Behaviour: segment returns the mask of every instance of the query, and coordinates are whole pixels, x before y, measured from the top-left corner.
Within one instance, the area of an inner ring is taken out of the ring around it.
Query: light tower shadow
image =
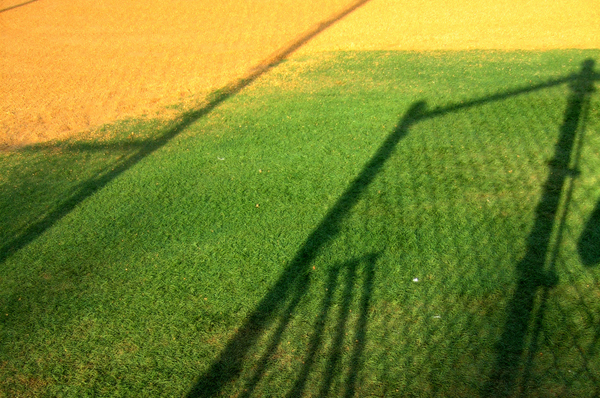
[[[594,82],[600,79],[600,75],[594,71],[594,61],[590,59],[584,62],[579,72],[531,86],[518,88],[467,101],[429,110],[424,101],[415,102],[405,113],[394,129],[302,245],[276,282],[230,340],[210,367],[199,378],[187,397],[208,397],[220,395],[225,386],[239,379],[246,362],[250,360],[249,353],[267,329],[274,329],[267,351],[272,352],[281,342],[281,336],[290,323],[291,315],[308,289],[310,266],[320,252],[337,238],[342,224],[389,159],[402,138],[419,122],[516,96],[567,84],[571,90],[548,178],[544,186],[542,197],[536,209],[536,220],[528,239],[526,256],[517,264],[517,288],[507,309],[507,321],[497,346],[497,354],[489,380],[481,392],[482,396],[507,396],[514,395],[519,369],[526,367],[522,378],[526,386],[533,353],[538,343],[540,326],[543,321],[548,291],[558,282],[554,272],[554,264],[560,243],[561,231],[564,225],[568,203],[563,213],[559,215],[559,200],[566,193],[568,202],[571,197],[572,184],[565,189],[567,178],[578,173],[571,166],[576,138],[585,119]],[[309,345],[306,361],[287,396],[301,396],[317,350],[322,344],[318,329]],[[268,362],[268,352],[259,362],[258,368],[254,370],[241,395],[250,397],[265,372]],[[356,368],[348,372],[353,378],[346,391],[346,396],[354,396],[354,384],[360,369]],[[376,253],[368,255],[369,274],[374,276]],[[335,343],[327,354],[336,365],[338,347]],[[357,349],[352,365],[359,366],[363,350]],[[319,396],[326,396],[329,390],[326,376]],[[558,222],[558,238],[551,246],[551,236]],[[372,280],[367,278],[364,282],[363,291],[370,292]],[[363,300],[365,313],[368,309],[370,297],[368,292]],[[357,333],[366,336],[366,318]],[[326,296],[320,316],[326,316],[328,307]],[[341,322],[337,333],[348,333],[345,323]],[[541,303],[535,303],[539,288],[543,290]],[[523,364],[522,357],[526,351],[531,354]],[[534,333],[529,333],[532,324]]]

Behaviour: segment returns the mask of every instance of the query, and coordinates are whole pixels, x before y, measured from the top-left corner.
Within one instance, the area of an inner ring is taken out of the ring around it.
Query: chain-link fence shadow
[[[594,262],[589,236],[597,233],[596,210],[588,207],[599,187],[589,183],[598,166],[587,161],[594,150],[586,135],[598,129],[597,121],[590,121],[589,106],[598,75],[589,59],[578,72],[561,78],[458,103],[428,108],[425,102],[415,102],[364,168],[304,243],[277,282],[224,347],[217,359],[201,376],[188,396],[283,394],[290,396],[546,396],[548,391],[564,394],[599,393],[597,359],[599,321],[594,301],[600,290],[596,271],[585,271],[573,254],[579,251],[584,262]],[[562,97],[564,106],[558,114],[542,106]],[[510,119],[511,111],[528,116]],[[499,134],[479,134],[489,128]],[[347,253],[346,258],[335,257],[341,251]],[[502,134],[505,129],[521,133]]]

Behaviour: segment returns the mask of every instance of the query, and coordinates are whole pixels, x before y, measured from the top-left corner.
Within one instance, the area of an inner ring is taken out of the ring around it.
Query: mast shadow
[[[310,265],[325,246],[336,238],[343,222],[390,157],[399,141],[407,134],[410,127],[423,113],[426,106],[424,102],[416,102],[406,113],[393,133],[389,135],[379,149],[308,238],[274,285],[257,306],[207,371],[202,375],[187,396],[192,397],[209,397],[218,395],[226,385],[239,378],[251,349],[272,324],[276,324],[276,331],[266,352],[271,352],[279,344],[281,336],[288,325],[291,317],[307,290],[310,283]],[[250,393],[261,379],[267,365],[265,356],[260,362],[259,368],[249,382],[246,388]],[[303,391],[310,368],[311,359],[292,389],[299,394]],[[313,348],[309,350],[309,358],[315,353],[320,343],[318,335],[313,338]],[[323,317],[327,312],[328,305],[324,303],[321,313]],[[365,291],[370,291],[368,279]],[[358,330],[366,328],[366,324]]]
[[[516,378],[527,338],[532,336],[532,345],[536,345],[539,331],[529,337],[528,327],[532,321],[538,326],[543,320],[544,304],[535,315],[533,309],[537,291],[541,288],[548,290],[558,282],[554,272],[543,270],[544,260],[551,253],[550,236],[555,229],[559,200],[567,177],[575,174],[570,167],[571,153],[578,125],[591,92],[592,82],[600,78],[593,70],[594,62],[588,59],[583,65],[581,72],[540,83],[428,110],[424,101],[416,102],[408,109],[395,128],[299,249],[273,286],[243,323],[210,367],[202,373],[187,397],[210,397],[222,394],[225,387],[243,378],[244,368],[252,360],[249,354],[268,329],[276,329],[267,347],[266,352],[252,369],[252,375],[243,385],[241,396],[250,396],[265,374],[269,359],[281,341],[282,336],[310,283],[309,270],[311,264],[324,249],[337,238],[341,225],[388,160],[403,137],[419,122],[516,96],[550,88],[567,83],[571,84],[571,94],[555,155],[541,201],[537,208],[535,225],[529,239],[527,256],[517,265],[518,283],[516,292],[507,311],[509,319],[499,342],[496,364],[482,395],[493,395],[501,391],[511,391],[515,388]],[[301,396],[306,393],[307,381],[317,355],[323,345],[320,326],[329,312],[331,296],[325,295],[302,368],[286,396]],[[327,396],[335,374],[340,373],[337,337],[336,342],[326,354],[328,365],[319,396]],[[361,364],[362,349],[356,349],[348,376],[346,396],[353,396]],[[333,268],[329,276],[328,285],[335,290],[340,268]],[[336,332],[344,332],[346,319],[340,318]],[[366,317],[363,324],[356,333],[367,335]],[[363,291],[370,292],[372,282],[367,279]],[[354,260],[345,265],[352,276]],[[365,295],[364,306],[368,307],[370,293]],[[366,263],[373,263],[377,255],[369,254],[374,259]]]
[[[578,151],[574,151],[577,135],[582,133],[580,126],[584,124],[594,80],[598,80],[598,76],[594,71],[594,60],[586,60],[583,64],[580,72],[570,84],[570,94],[554,155],[549,164],[550,168],[540,201],[535,210],[535,221],[527,241],[527,248],[524,257],[516,266],[517,278],[517,287],[507,309],[507,320],[502,334],[497,344],[498,354],[490,377],[481,395],[485,397],[504,397],[518,395],[527,395],[532,370],[533,356],[538,350],[539,340],[550,290],[559,283],[556,271],[556,261],[568,209],[572,194],[572,179],[578,175]],[[566,195],[566,202],[561,215],[560,204],[562,195]],[[558,236],[553,244],[552,235],[556,229]],[[541,291],[541,299],[537,299]]]

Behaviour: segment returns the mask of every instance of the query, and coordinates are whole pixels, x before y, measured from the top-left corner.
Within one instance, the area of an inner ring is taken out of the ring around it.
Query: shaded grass
[[[561,51],[541,53],[345,53],[290,60],[106,183],[101,178],[178,124],[174,122],[134,122],[108,127],[110,140],[54,142],[2,154],[0,203],[2,255],[0,282],[0,375],[3,395],[111,395],[201,395],[209,390],[227,395],[308,396],[428,395],[469,396],[481,394],[504,348],[499,347],[518,278],[517,265],[527,252],[528,244],[571,92],[567,83],[533,91],[535,85],[576,73],[585,59],[598,59],[598,51]],[[541,318],[534,318],[523,355],[514,365],[519,376],[509,386],[511,395],[598,395],[598,299],[600,288],[593,244],[586,236],[594,236],[600,185],[598,94],[593,94],[582,137],[579,171],[568,208],[555,264],[558,283],[550,292]],[[390,134],[397,130],[407,110],[420,99],[432,116],[411,124],[378,171],[339,218],[337,229],[324,229],[330,236],[312,236]],[[228,353],[244,325],[253,325],[252,343],[245,344],[240,368],[221,375],[211,373],[219,359],[239,361]],[[280,278],[304,250],[309,257],[301,274],[282,284]],[[58,216],[38,231],[29,227],[54,210]],[[476,98],[488,99],[450,112],[435,112]],[[515,88],[526,88],[518,95],[496,97]],[[536,319],[543,319],[540,334],[532,334]],[[27,242],[16,250],[11,250],[11,242]]]

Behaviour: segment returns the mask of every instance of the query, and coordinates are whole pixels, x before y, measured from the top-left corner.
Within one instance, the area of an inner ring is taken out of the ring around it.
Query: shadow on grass
[[[170,124],[157,136],[133,142],[103,143],[76,143],[72,145],[56,144],[45,144],[29,147],[27,151],[34,151],[51,153],[53,148],[59,151],[89,151],[116,150],[121,153],[119,159],[102,167],[90,178],[69,188],[67,192],[59,192],[56,199],[59,203],[52,203],[49,210],[45,205],[43,210],[32,214],[27,223],[28,226],[9,231],[0,246],[0,264],[4,263],[6,259],[29,244],[69,213],[80,203],[104,187],[120,175],[133,167],[139,162],[164,146],[195,122],[211,112],[222,103],[239,92],[276,66],[309,41],[366,3],[371,0],[359,0],[314,26],[291,43],[273,54],[258,65],[242,78],[214,92],[206,105],[198,109],[194,109],[183,114],[174,122]],[[48,173],[41,179],[33,179],[45,186],[53,176],[43,169],[41,173]],[[39,196],[34,187],[30,187],[26,190],[34,197]],[[22,192],[16,191],[12,195],[19,196]],[[13,201],[8,194],[5,200]],[[67,199],[61,200],[66,195]]]
[[[578,250],[583,263],[588,266],[596,266],[600,264],[600,201],[599,201],[588,221],[578,243]]]
[[[243,368],[250,350],[264,333],[272,324],[276,324],[276,331],[268,346],[267,354],[280,344],[280,339],[289,322],[294,310],[307,290],[310,283],[309,275],[310,265],[322,249],[337,237],[341,225],[392,154],[397,144],[408,132],[409,127],[425,112],[425,102],[416,102],[406,113],[393,133],[389,135],[384,143],[324,218],[319,225],[311,234],[277,281],[240,328],[208,371],[201,377],[187,397],[206,397],[218,395],[224,386],[238,377]],[[317,348],[320,344],[320,337],[315,334],[308,359],[300,377],[296,382],[289,396],[298,396],[304,388],[308,373]],[[246,388],[245,396],[249,395],[260,379],[267,363],[265,357]],[[327,313],[327,305],[324,305],[321,316]],[[281,308],[291,299],[284,312]],[[349,295],[343,297],[344,302],[350,299]],[[352,380],[357,376],[351,372]],[[370,291],[370,287],[365,287],[365,291]],[[333,347],[334,352],[340,347]],[[350,279],[347,284],[354,283]]]
[[[353,334],[352,365],[346,373],[345,384],[346,391],[345,396],[350,397],[354,396],[360,363],[366,339],[367,319],[372,292],[375,269],[378,254],[374,253],[333,267],[328,272],[326,287],[327,292],[323,298],[318,316],[316,320],[316,326],[312,333],[302,368],[292,388],[286,396],[291,397],[302,396],[306,389],[309,377],[318,358],[321,358],[326,332],[325,328],[328,319],[334,311],[334,296],[339,287],[341,291],[342,301],[335,321],[333,341],[331,347],[326,354],[327,358],[326,370],[318,396],[325,397],[330,391],[333,381],[344,373],[341,364],[344,337],[352,331],[348,324],[351,311],[351,304],[354,298],[354,287],[359,279],[358,273],[360,265],[364,263],[364,280],[359,284],[362,288],[360,294],[359,319]],[[281,337],[307,288],[307,284],[302,284],[302,288],[294,291],[294,296],[283,312],[284,316],[280,318],[276,331],[267,348],[261,357],[251,377],[244,387],[241,397],[250,397],[269,366],[269,362],[281,342]],[[211,390],[209,386],[209,390],[204,390],[198,394],[202,396]],[[198,384],[198,388],[205,387]],[[309,283],[308,279],[302,282]]]
[[[272,287],[189,393],[190,397],[214,396],[222,392],[228,383],[238,379],[248,360],[249,352],[271,327],[275,330],[266,345],[266,350],[244,383],[243,397],[251,395],[269,367],[270,354],[276,349],[310,283],[310,265],[324,248],[338,237],[341,225],[392,155],[399,142],[416,123],[466,109],[567,83],[571,84],[572,90],[548,180],[536,212],[536,220],[527,245],[527,254],[517,266],[518,286],[507,310],[508,319],[499,343],[497,356],[491,377],[481,395],[512,395],[517,385],[517,377],[521,368],[525,368],[525,382],[536,346],[545,309],[544,304],[549,290],[557,281],[552,269],[544,270],[544,258],[556,256],[550,241],[550,236],[558,220],[563,220],[567,213],[559,213],[558,202],[565,189],[566,178],[573,174],[570,163],[578,127],[585,116],[585,105],[589,99],[592,82],[599,79],[599,75],[593,72],[593,61],[587,61],[580,73],[541,83],[427,111],[424,101],[414,103],[364,168],[309,236]],[[317,317],[316,327],[311,333],[304,363],[290,387],[289,396],[304,395],[317,356],[323,351],[322,322],[332,314],[332,298],[335,291],[341,292],[343,310],[355,296],[360,300],[359,321],[353,330],[349,329],[347,316],[342,310],[334,322],[333,344],[325,351],[327,366],[318,395],[327,396],[336,377],[345,374],[345,396],[355,396],[367,332],[367,315],[370,303],[378,253],[371,253],[330,268],[326,283],[332,292],[324,296]],[[0,248],[0,263],[4,262],[9,256],[26,246],[82,202],[143,159],[162,147],[197,120],[234,95],[324,29],[366,1],[362,1],[316,28],[240,81],[217,92],[207,106],[187,113],[156,138],[115,144],[85,144],[62,148],[79,152],[123,150],[123,155],[108,168],[103,168],[71,191],[68,198]],[[353,349],[349,368],[341,369],[341,340],[346,331],[354,332],[357,342]],[[597,209],[582,235],[580,252],[593,259],[589,238],[597,229]],[[540,288],[543,292],[541,304],[533,308]],[[360,284],[359,293],[355,293],[354,284]],[[358,277],[359,269],[364,274],[363,280]],[[526,351],[531,357],[522,359]],[[559,236],[563,225],[559,222]]]
[[[558,206],[567,176],[575,174],[570,168],[571,154],[578,129],[585,112],[594,81],[600,78],[593,70],[594,62],[587,59],[579,73],[532,86],[520,88],[427,111],[425,102],[415,102],[404,115],[396,127],[304,243],[278,280],[239,329],[207,371],[203,373],[189,394],[188,398],[217,396],[223,393],[223,389],[241,376],[251,351],[268,329],[274,327],[275,331],[268,343],[266,351],[253,370],[241,393],[243,397],[251,396],[265,373],[270,358],[281,341],[281,337],[310,282],[309,273],[311,264],[322,250],[337,237],[342,223],[393,153],[395,148],[411,127],[422,121],[470,108],[567,83],[571,84],[571,94],[548,178],[541,201],[537,208],[535,225],[529,239],[526,257],[517,265],[518,287],[508,309],[508,320],[498,346],[496,363],[482,395],[511,395],[517,386],[516,376],[525,365],[524,384],[528,382],[528,369],[531,365],[531,356],[523,363],[521,357],[525,351],[526,339],[530,338],[529,354],[535,353],[548,290],[558,282],[552,269],[543,270],[546,256],[557,256],[558,244],[552,249],[550,239],[558,213]],[[323,322],[329,311],[331,296],[326,294],[304,358],[304,364],[287,395],[291,397],[302,396],[317,353],[322,346]],[[347,332],[346,320],[342,318],[337,323],[332,345],[324,351],[328,364],[318,396],[327,396],[336,373],[342,374],[344,369],[339,369],[340,336]],[[362,349],[354,350],[346,384],[346,397],[355,396],[355,385],[360,369]],[[363,286],[363,314],[368,310],[372,281],[368,277]],[[360,344],[364,344],[368,321],[361,313],[361,322],[355,333],[361,335]],[[343,266],[348,269],[346,290],[354,277],[356,259]],[[340,268],[335,267],[329,275],[328,286],[334,290]],[[545,292],[538,310],[534,313],[534,302],[539,288],[544,288]],[[343,294],[344,305],[352,298],[352,291],[345,290]],[[566,210],[560,217],[559,230],[563,228]],[[378,256],[372,253],[368,264],[373,264]],[[533,322],[534,331],[530,336],[527,331]],[[373,276],[374,268],[370,265],[368,274]]]
[[[556,260],[572,195],[572,177],[577,176],[579,151],[575,146],[577,134],[584,134],[580,126],[585,125],[585,119],[593,86],[593,80],[598,78],[594,73],[592,60],[586,60],[583,65],[580,73],[570,86],[571,92],[553,157],[549,163],[550,167],[548,177],[543,187],[542,197],[535,211],[536,216],[534,225],[528,238],[526,254],[517,265],[517,286],[507,311],[507,321],[498,345],[498,354],[492,375],[481,396],[513,396],[518,386],[518,394],[527,395],[533,358],[539,347],[539,338],[546,308],[550,289],[558,284],[558,278],[556,274]],[[566,202],[561,215],[559,204],[564,194]],[[516,386],[521,367],[523,367],[522,381]],[[541,298],[536,308],[538,289],[542,289]],[[557,229],[557,240],[552,244],[552,233]],[[523,353],[527,353],[526,361],[522,363]]]

